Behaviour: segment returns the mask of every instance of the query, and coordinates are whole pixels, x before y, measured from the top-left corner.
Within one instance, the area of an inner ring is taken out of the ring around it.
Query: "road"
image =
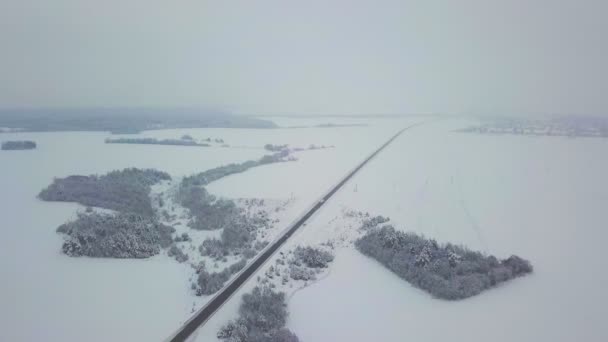
[[[331,188],[322,198],[317,201],[287,228],[240,272],[202,308],[198,311],[175,332],[167,341],[176,342],[186,341],[192,334],[197,329],[202,325],[248,280],[301,226],[345,184],[361,169],[370,161],[404,132],[412,127],[422,124],[418,123],[400,130],[352,170],[338,183]]]

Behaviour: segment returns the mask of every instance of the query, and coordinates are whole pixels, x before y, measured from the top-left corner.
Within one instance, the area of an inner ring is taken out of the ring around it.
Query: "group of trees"
[[[172,242],[171,234],[175,231],[174,228],[164,225],[151,218],[133,213],[105,214],[92,212],[90,213],[79,213],[77,219],[60,226],[57,231],[64,234],[68,237],[64,243],[62,249],[64,253],[70,256],[82,256],[116,258],[146,258],[158,254],[162,248],[167,248]]]
[[[325,251],[321,249],[309,246],[305,247],[298,246],[294,251],[294,257],[291,262],[297,266],[304,265],[311,268],[326,268],[330,262],[332,262],[334,258],[331,252]]]
[[[396,231],[393,227],[388,225],[375,230],[371,230],[365,235],[356,241],[355,246],[362,253],[375,259],[395,273],[413,285],[428,292],[438,298],[450,300],[462,299],[476,295],[484,290],[516,277],[532,272],[533,268],[529,262],[517,256],[512,256],[504,260],[500,260],[493,256],[487,256],[453,244],[440,245],[435,241],[415,234]]]
[[[244,266],[246,261],[256,255],[256,251],[261,250],[267,244],[256,240],[257,232],[260,228],[252,219],[243,214],[239,214],[223,228],[221,235],[221,239],[207,239],[198,247],[201,255],[210,257],[216,260],[225,260],[228,256],[233,255],[241,257],[242,266]],[[243,267],[235,268],[238,263],[220,272],[214,273],[209,273],[205,271],[200,271],[196,286],[197,288],[197,295],[204,295],[211,294],[222,288],[224,283],[229,279],[231,275],[239,271]]]
[[[4,141],[6,142],[2,142],[1,147],[2,150],[24,150],[35,149],[37,146],[36,142],[32,141]]]
[[[367,215],[363,218],[362,223],[361,229],[365,231],[376,228],[377,227],[389,221],[390,220],[388,217],[384,217],[379,215],[377,216],[369,217],[369,214],[365,214]]]
[[[258,160],[251,160],[240,163],[232,163],[227,165],[221,166],[190,176],[183,178],[180,188],[187,188],[193,186],[204,186],[219,179],[230,175],[247,171],[248,169],[266,164],[278,162],[283,162],[290,152],[283,150],[283,151],[275,153],[271,155],[266,155]]]
[[[167,255],[174,258],[180,263],[187,261],[190,257],[181,250],[177,245],[173,244],[168,250]]]
[[[323,268],[327,268],[334,258],[332,253],[319,248],[309,246],[305,247],[298,246],[294,249],[292,257],[288,261],[288,274],[291,279],[304,281],[315,280],[317,275]],[[288,281],[286,273],[283,277],[283,281],[284,285]],[[283,264],[282,259],[277,259],[277,266]]]
[[[213,230],[220,229],[225,227],[242,216],[242,210],[238,208],[234,202],[230,200],[218,199],[214,196],[208,193],[204,187],[192,185],[185,185],[182,183],[175,196],[176,201],[187,209],[191,218],[189,224],[191,228],[199,230]]]
[[[266,144],[265,146],[264,144],[264,149],[273,152],[278,152],[283,150],[287,148],[289,146],[286,144],[282,145]]]
[[[70,176],[60,179],[55,179],[52,184],[40,192],[39,198],[46,201],[59,201],[76,202],[88,207],[86,213],[80,213],[75,221],[69,222],[59,227],[56,231],[68,235],[62,249],[65,254],[72,256],[108,257],[117,258],[145,258],[159,253],[161,248],[166,248],[173,242],[171,235],[175,230],[157,221],[150,197],[151,186],[161,181],[171,179],[167,173],[149,169],[144,170],[132,168],[119,171],[114,171],[101,176]],[[96,214],[91,207],[110,209],[119,212],[115,214]],[[178,255],[174,250],[176,258],[184,260],[184,255]]]
[[[130,168],[119,171],[114,171],[102,176],[93,175],[89,176],[69,176],[65,178],[55,179],[52,184],[40,192],[39,198],[46,201],[55,201],[76,202],[86,206],[98,207],[123,212],[130,212],[152,217],[154,213],[149,194],[151,190],[151,186],[161,181],[172,179],[167,173],[155,170]]]
[[[105,139],[105,143],[110,144],[143,144],[164,145],[187,146],[193,146],[208,147],[211,145],[196,142],[190,139],[167,139],[145,138],[121,138],[111,139],[107,138],[109,139]]]
[[[228,342],[298,342],[299,340],[295,334],[285,327],[288,315],[284,292],[274,292],[269,286],[256,286],[251,292],[243,295],[241,304],[239,308],[239,317],[235,320],[229,322],[217,332],[217,337]]]
[[[248,254],[244,252],[253,248],[256,235],[257,227],[244,222],[232,222],[225,227],[221,234],[221,239],[205,239],[199,248],[201,255],[210,257],[219,260],[229,255]]]

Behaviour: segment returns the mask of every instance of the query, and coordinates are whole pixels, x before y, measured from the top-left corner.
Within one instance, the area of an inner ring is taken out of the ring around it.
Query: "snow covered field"
[[[194,296],[188,280],[192,270],[163,254],[144,260],[120,260],[68,257],[60,253],[63,237],[54,231],[61,224],[75,217],[79,206],[74,204],[42,202],[35,197],[53,178],[76,174],[101,174],[126,167],[155,168],[169,173],[175,178],[234,162],[257,159],[268,152],[261,147],[265,144],[288,144],[292,147],[306,147],[311,144],[336,146],[330,149],[297,152],[298,161],[264,166],[220,180],[208,186],[210,193],[231,198],[266,198],[279,201],[294,198],[290,213],[284,213],[287,221],[298,213],[398,128],[420,119],[384,120],[356,119],[357,123],[371,123],[370,127],[351,127],[284,129],[195,129],[148,131],[134,137],[178,138],[187,133],[196,139],[221,138],[232,148],[205,148],[172,146],[103,144],[108,134],[87,132],[29,133],[7,133],[0,136],[0,140],[31,139],[38,143],[38,150],[0,153],[0,213],[3,236],[0,240],[0,271],[3,275],[0,284],[0,341],[35,341],[44,340],[67,341],[123,341],[161,341],[190,316],[194,301],[200,305],[203,300]],[[333,123],[338,120],[319,119],[308,121],[300,126]]]
[[[606,341],[608,333],[604,320],[608,312],[607,275],[602,271],[606,265],[602,247],[608,236],[605,224],[608,220],[608,183],[603,180],[608,171],[608,159],[600,157],[608,153],[608,141],[601,139],[581,139],[470,135],[449,132],[459,123],[437,122],[416,129],[403,136],[353,179],[349,191],[340,192],[309,224],[303,235],[319,235],[340,223],[327,224],[344,207],[390,216],[398,228],[418,232],[445,242],[455,242],[502,257],[516,254],[530,260],[535,268],[535,273],[461,302],[446,302],[432,298],[426,293],[411,286],[373,261],[350,249],[340,251],[327,278],[295,294],[289,304],[291,316],[288,326],[304,341],[347,341],[398,340],[436,341],[445,340],[491,341]]]
[[[464,120],[431,121],[404,134],[363,169],[312,218],[282,250],[333,240],[337,244],[336,259],[320,280],[303,288],[288,286],[290,319],[287,326],[304,341],[442,340],[497,341],[606,341],[608,329],[603,322],[608,306],[608,277],[601,272],[606,265],[601,246],[608,236],[604,223],[608,221],[608,183],[603,180],[608,171],[607,139],[478,135],[452,132],[472,123]],[[0,340],[15,341],[51,340],[70,341],[106,341],[110,340],[159,341],[170,335],[191,313],[194,301],[199,307],[206,298],[196,298],[190,288],[191,269],[162,254],[146,260],[117,260],[68,257],[60,253],[62,238],[54,229],[76,215],[77,204],[41,202],[34,196],[55,177],[106,172],[127,167],[156,168],[179,177],[221,165],[258,158],[267,153],[261,147],[267,143],[306,147],[311,144],[336,146],[330,149],[296,152],[299,161],[262,166],[218,180],[206,187],[213,194],[230,198],[262,198],[277,202],[292,199],[279,224],[285,226],[353,167],[399,129],[425,119],[303,118],[270,118],[281,126],[313,126],[321,124],[366,124],[370,126],[293,128],[266,130],[228,129],[196,129],[149,131],[136,137],[178,138],[187,133],[196,139],[221,138],[232,148],[131,145],[104,145],[105,133],[10,133],[0,135],[0,140],[29,139],[38,141],[38,150],[0,153],[0,213],[3,235],[0,241],[0,303]],[[357,235],[357,221],[346,215],[353,210],[390,217],[396,228],[422,233],[443,242],[459,243],[504,258],[514,253],[530,260],[536,272],[461,302],[446,302],[432,298],[353,249],[350,243]],[[250,280],[197,334],[196,341],[213,341],[220,326],[236,316],[241,295],[256,284]]]
[[[573,139],[553,137],[486,136],[452,132],[471,123],[463,120],[447,120],[429,123],[407,132],[365,168],[292,238],[282,250],[286,251],[297,245],[319,244],[332,239],[347,247],[337,249],[336,259],[323,279],[302,289],[288,288],[290,317],[287,326],[304,341],[394,341],[412,339],[419,341],[459,340],[480,341],[570,341],[581,338],[590,341],[605,341],[608,337],[608,329],[603,321],[607,313],[608,297],[605,293],[608,277],[601,272],[606,265],[601,248],[608,235],[604,223],[608,221],[608,183],[602,180],[608,172],[608,159],[599,157],[608,153],[608,141],[601,139]],[[375,262],[348,246],[357,235],[357,224],[345,213],[355,210],[390,216],[397,228],[424,234],[443,242],[461,243],[478,250],[503,258],[513,254],[529,259],[535,267],[535,274],[509,282],[472,298],[457,302],[444,302],[416,289]],[[219,327],[228,320],[236,317],[240,296],[256,284],[251,280],[198,332],[197,341],[212,341]]]

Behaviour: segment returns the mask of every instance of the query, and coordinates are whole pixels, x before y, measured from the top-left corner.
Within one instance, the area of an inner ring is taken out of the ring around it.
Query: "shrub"
[[[175,245],[173,245],[169,248],[168,252],[168,256],[173,257],[179,262],[181,263],[187,261],[189,258],[189,256],[185,254],[182,250]]]
[[[186,233],[185,232],[180,235],[175,237],[174,241],[177,242],[184,242],[191,241],[191,237]]]
[[[315,268],[323,268],[327,267],[330,262],[333,261],[333,256],[330,252],[324,251],[320,249],[311,247],[302,247],[298,246],[294,252],[294,257],[293,262],[297,265],[303,264],[308,267]]]
[[[367,218],[363,220],[361,229],[362,228],[363,230],[367,230],[375,228],[389,221],[389,217],[378,216],[374,216],[376,217]]]
[[[305,281],[312,280],[316,279],[315,273],[310,269],[305,267],[294,265],[290,265],[289,268],[289,274],[292,279],[297,280],[301,280]]]

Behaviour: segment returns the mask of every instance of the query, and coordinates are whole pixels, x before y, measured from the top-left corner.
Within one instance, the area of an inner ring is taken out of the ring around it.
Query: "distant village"
[[[579,118],[573,117],[563,117],[545,120],[538,120],[518,119],[500,120],[484,123],[478,126],[473,126],[460,130],[460,132],[487,134],[506,134],[523,135],[546,136],[586,137],[608,137],[608,120],[601,118],[595,118],[583,117]]]

